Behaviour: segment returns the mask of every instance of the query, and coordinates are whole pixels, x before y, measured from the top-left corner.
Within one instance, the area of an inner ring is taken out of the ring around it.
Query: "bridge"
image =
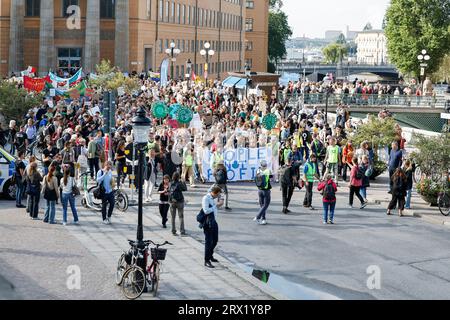
[[[392,113],[394,118],[403,126],[409,127],[415,129],[437,132],[441,132],[447,121],[441,118],[442,113],[449,112],[450,108],[450,102],[449,98],[444,96],[428,97],[424,96],[418,97],[414,96],[376,95],[366,95],[328,94],[323,93],[311,94],[295,94],[286,96],[280,91],[278,95],[278,100],[282,102],[286,101],[290,106],[303,105],[310,107],[316,106],[320,110],[326,110],[331,113],[336,111],[340,105],[344,105],[348,106],[353,117],[365,118],[369,114],[377,114],[382,110],[386,108]]]
[[[331,64],[327,65],[321,64],[305,64],[294,62],[286,62],[278,65],[278,71],[281,72],[293,73],[310,75],[317,72],[323,74],[332,73],[340,77],[364,73],[372,73],[382,77],[398,79],[399,73],[396,67],[392,65],[366,65],[345,63],[341,64]]]

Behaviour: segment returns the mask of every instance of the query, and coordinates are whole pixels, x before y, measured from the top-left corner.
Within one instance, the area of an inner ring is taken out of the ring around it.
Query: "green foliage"
[[[346,46],[342,44],[336,43],[332,43],[324,48],[323,51],[324,56],[327,63],[331,63],[333,64],[337,63],[348,54],[348,50]]]
[[[15,120],[19,123],[21,122],[25,114],[33,107],[38,106],[42,104],[44,95],[35,93],[28,93],[28,91],[22,88],[17,88],[14,83],[10,83],[6,81],[0,81],[0,113],[5,117],[7,121],[11,120]]]
[[[371,142],[373,149],[377,150],[389,145],[396,140],[397,136],[397,132],[395,127],[396,123],[394,119],[390,118],[380,119],[374,116],[371,116],[368,122],[358,127],[355,134],[353,138],[353,143],[358,146],[365,141]],[[375,151],[375,156],[377,153]]]
[[[416,187],[417,191],[420,195],[424,197],[425,200],[433,205],[437,205],[437,198],[439,194],[442,190],[442,185],[436,182],[432,181],[432,179],[426,178],[423,179],[417,183]]]
[[[438,70],[434,73],[432,77],[432,81],[435,83],[442,82],[450,83],[450,53],[444,57],[440,66]]]
[[[283,5],[283,0],[269,0],[269,5],[271,9],[281,8]]]
[[[435,72],[438,69],[443,58],[450,50],[450,1],[446,0],[392,0],[386,14],[386,28],[385,30],[388,41],[388,48],[390,59],[399,69],[404,74],[415,75],[418,79],[420,75],[420,61],[416,58],[424,48],[432,58],[428,63],[427,73]]]
[[[418,134],[413,135],[414,145],[418,151],[412,153],[411,157],[421,169],[422,173],[429,177],[431,177],[437,173],[439,175],[446,172],[450,167],[450,134],[446,133],[436,137],[428,137]]]
[[[281,59],[286,55],[286,42],[293,33],[289,25],[287,15],[283,11],[279,10],[271,10],[269,13],[269,38],[270,42],[269,49],[269,61],[277,63]]]
[[[124,88],[126,93],[130,93],[135,90],[139,89],[139,84],[137,80],[133,78],[126,77],[123,73],[119,72],[117,68],[111,65],[111,62],[108,60],[102,60],[100,64],[96,66],[96,79],[90,79],[88,83],[92,86],[95,86],[104,90],[116,90],[120,87]]]

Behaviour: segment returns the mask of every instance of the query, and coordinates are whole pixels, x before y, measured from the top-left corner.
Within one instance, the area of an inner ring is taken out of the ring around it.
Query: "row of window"
[[[100,18],[115,18],[115,0],[100,0]],[[40,17],[40,10],[41,0],[26,0],[26,7],[25,11],[26,13],[26,17]],[[62,5],[62,9],[61,16],[66,17],[74,13],[71,12],[67,13],[68,8],[73,5],[79,6],[79,0],[63,0]]]
[[[203,49],[206,42],[210,43],[211,47],[210,49],[217,51],[219,50],[219,41],[209,41],[197,40],[197,48],[195,45],[195,40],[184,40],[177,39],[179,40],[159,39],[157,47],[159,48],[159,52],[161,53],[165,52],[165,49],[170,48],[170,45],[172,42],[176,44],[176,48],[180,49],[181,53],[195,53],[196,50],[199,51]],[[221,52],[236,52],[241,50],[242,46],[239,41],[221,41]]]
[[[158,20],[163,22],[184,25],[197,25],[201,27],[218,28],[234,30],[241,30],[242,26],[242,19],[240,16],[216,11],[208,9],[198,8],[194,6],[177,3],[170,1],[159,0]],[[147,16],[151,19],[152,0],[147,0]]]

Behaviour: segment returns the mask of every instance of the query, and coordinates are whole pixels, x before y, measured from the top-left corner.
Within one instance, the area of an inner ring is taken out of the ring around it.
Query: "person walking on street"
[[[93,136],[88,137],[90,140],[88,144],[88,161],[91,174],[91,178],[94,179],[94,174],[99,172],[99,158],[97,154],[97,144]]]
[[[160,196],[159,209],[160,214],[162,218],[162,224],[163,228],[167,228],[166,224],[168,220],[167,216],[170,208],[169,198],[170,180],[170,176],[166,175],[163,177],[163,181],[159,186],[158,192]]]
[[[117,185],[119,188],[126,175],[125,172],[126,162],[125,143],[124,141],[120,141],[118,145],[117,150],[115,154],[115,159],[117,163],[117,175],[118,173],[117,181]]]
[[[224,164],[224,160],[220,160],[217,165],[217,167],[214,171],[215,185],[222,189],[222,191],[225,195],[225,210],[229,211],[233,210],[228,206],[229,195],[227,185],[228,179],[227,174],[227,170]]]
[[[343,168],[342,177],[344,182],[347,182],[347,170],[350,169],[354,155],[354,153],[353,144],[351,139],[350,138],[347,142],[346,146],[344,146],[342,153],[342,164]]]
[[[367,175],[367,173],[370,173],[370,166],[369,159],[365,154],[362,158],[362,163],[361,161],[359,171],[360,169],[363,174],[362,185],[360,189],[360,194],[363,198],[366,203],[368,202],[367,195],[367,188],[370,187],[370,176]]]
[[[75,201],[75,197],[73,193],[73,188],[76,187],[76,182],[75,178],[71,176],[71,172],[70,167],[66,167],[64,171],[64,176],[61,180],[60,185],[62,192],[62,196],[63,218],[63,226],[67,225],[67,216],[68,202],[70,205],[73,217],[73,223],[78,225],[79,220]]]
[[[176,222],[176,215],[178,210],[178,214],[180,222],[180,232],[182,236],[187,235],[185,230],[184,221],[184,211],[185,201],[184,197],[183,192],[187,190],[186,184],[180,180],[180,175],[178,172],[175,172],[172,178],[172,182],[169,189],[169,197],[170,207],[172,222],[172,234],[176,236],[177,235]]]
[[[105,164],[104,169],[97,172],[97,183],[103,186],[105,192],[102,198],[102,213],[103,223],[108,225],[111,224],[111,219],[115,204],[115,198],[113,190],[114,184],[113,176],[112,171],[112,162],[108,160]],[[106,211],[108,207],[108,212]]]
[[[194,145],[188,145],[183,155],[182,172],[182,181],[184,182],[189,181],[191,189],[196,187],[194,183],[194,168],[193,170],[194,162],[194,156],[195,152]]]
[[[392,146],[392,148],[389,157],[389,161],[388,165],[390,184],[389,193],[393,192],[392,191],[393,183],[392,177],[394,173],[395,173],[397,168],[401,168],[402,164],[402,160],[403,154],[401,150],[399,150],[399,147],[397,142],[393,142],[391,146]]]
[[[56,210],[56,203],[59,198],[59,192],[58,183],[57,179],[55,175],[56,167],[51,165],[49,168],[48,174],[44,177],[44,181],[43,186],[41,192],[42,195],[46,201],[46,208],[43,223],[56,224],[55,218]]]
[[[388,206],[387,215],[391,215],[391,211],[397,207],[399,216],[401,217],[403,216],[403,212],[405,205],[405,197],[407,193],[407,178],[405,174],[401,168],[397,168],[392,177],[392,197],[391,201]]]
[[[288,157],[285,164],[280,171],[280,181],[282,193],[282,197],[283,207],[282,213],[287,214],[291,212],[288,208],[294,192],[296,184],[298,183],[298,178],[297,173],[295,168],[292,164],[292,157]]]
[[[303,171],[303,180],[305,183],[305,189],[306,191],[304,200],[303,205],[306,208],[310,208],[310,210],[315,210],[312,204],[313,191],[314,179],[319,179],[319,176],[317,172],[317,159],[315,155],[316,154],[311,154],[310,158],[306,164],[305,165]]]
[[[266,217],[266,213],[271,201],[271,191],[272,187],[270,181],[273,177],[273,176],[265,160],[260,162],[260,167],[256,173],[257,181],[257,185],[259,189],[258,193],[259,197],[260,211],[259,209],[258,215],[253,220],[261,225],[267,225]]]
[[[156,156],[155,149],[150,149],[149,152],[149,156],[147,164],[145,170],[145,181],[144,185],[145,195],[145,202],[149,203],[153,201],[152,197],[153,190],[155,186],[156,180]]]
[[[334,224],[334,214],[336,203],[336,197],[337,187],[330,174],[325,177],[325,180],[319,183],[318,188],[318,192],[323,191],[323,217],[322,224]]]
[[[218,209],[223,205],[223,200],[219,200],[216,205],[216,200],[219,199],[222,189],[217,186],[213,186],[209,193],[203,197],[202,202],[202,209],[206,216],[207,214],[207,220],[203,227],[204,232],[205,236],[205,266],[209,268],[214,268],[211,262],[218,263],[218,260],[214,258],[214,250],[217,245],[218,241],[218,234],[219,230],[217,222]]]
[[[349,208],[353,208],[354,195],[356,195],[359,200],[360,200],[361,204],[360,209],[364,209],[367,205],[363,198],[360,194],[360,190],[363,183],[363,178],[364,174],[360,168],[358,164],[358,159],[355,157],[352,162],[353,164],[350,176],[350,181],[349,185],[350,189],[349,200]]]
[[[332,137],[330,140],[330,144],[327,148],[326,159],[325,158],[326,167],[326,171],[324,175],[325,176],[329,173],[331,173],[333,177],[333,180],[337,182],[338,176],[338,169],[340,165],[341,162],[339,158],[339,146],[336,145],[336,138]]]
[[[39,220],[38,216],[39,210],[39,205],[41,190],[41,181],[43,180],[41,175],[37,169],[37,163],[33,161],[29,166],[26,179],[27,187],[26,191],[29,197],[29,208],[30,218],[34,220]]]
[[[19,157],[17,161],[15,163],[15,171],[14,176],[15,174],[16,194],[16,207],[19,208],[25,208],[27,207],[22,204],[22,199],[24,194],[26,170],[25,171],[26,167],[24,163],[25,153],[24,151],[19,151]]]
[[[405,166],[404,170],[406,177],[407,185],[406,189],[407,191],[406,198],[405,209],[411,209],[411,200],[413,185],[413,168],[411,160],[410,161],[409,159],[405,161]]]

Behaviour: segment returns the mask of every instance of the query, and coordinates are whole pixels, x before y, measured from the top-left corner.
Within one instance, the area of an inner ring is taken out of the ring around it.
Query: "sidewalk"
[[[159,243],[169,241],[175,245],[167,247],[168,251],[166,259],[162,264],[160,288],[156,299],[168,300],[180,299],[184,300],[205,299],[216,300],[229,299],[262,300],[287,299],[274,291],[266,285],[239,269],[220,255],[215,255],[220,262],[215,269],[208,269],[203,266],[204,256],[204,245],[190,237],[172,236],[170,229],[161,229],[158,208],[153,206],[144,208],[144,238]],[[89,251],[106,265],[111,271],[115,271],[118,259],[124,250],[128,249],[127,239],[135,239],[137,224],[137,207],[130,207],[127,213],[120,213],[116,210],[113,216],[111,225],[102,225],[101,220],[101,213],[96,213],[80,209],[80,225],[67,225],[67,230],[81,242]],[[141,299],[148,300],[155,299],[149,294],[144,294]]]

